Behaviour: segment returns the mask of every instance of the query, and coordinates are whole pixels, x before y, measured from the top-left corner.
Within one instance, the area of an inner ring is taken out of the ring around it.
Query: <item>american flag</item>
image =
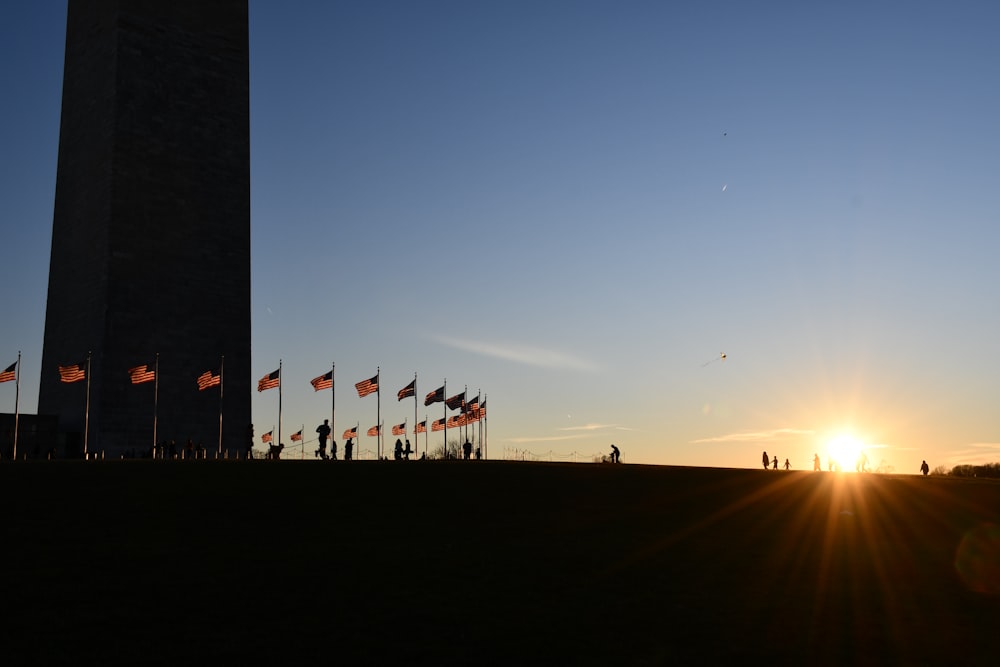
[[[356,388],[360,397],[364,397],[378,391],[379,385],[379,377],[377,373],[375,377],[356,383]]]
[[[275,388],[280,386],[280,368],[271,373],[266,375],[259,380],[258,387],[258,392]]]
[[[333,372],[332,370],[311,380],[310,383],[313,387],[315,391],[318,391],[332,388],[333,384]]]
[[[303,440],[302,439],[302,430],[300,429],[301,430],[297,432],[293,434],[292,435],[290,440],[294,442]]]
[[[400,401],[405,398],[415,396],[415,388],[416,378],[406,386],[400,390],[397,395]]]
[[[86,379],[86,372],[81,363],[58,367],[60,375],[61,382],[68,383],[77,382]]]
[[[367,432],[367,436],[378,436],[381,432],[380,424],[369,428]]]
[[[348,429],[344,431],[342,438],[345,439],[356,438],[358,434],[358,427],[356,426]]]
[[[0,383],[12,381],[16,380],[15,370],[17,366],[17,361],[9,366],[0,373]]]
[[[392,426],[392,435],[406,435],[406,422],[400,424]]]
[[[466,401],[465,405],[463,409],[466,412],[474,412],[478,407],[480,399],[478,395],[474,398]]]
[[[449,409],[456,409],[460,407],[464,404],[465,394],[465,390],[456,395],[447,399],[445,402]]]
[[[149,382],[155,380],[155,371],[148,368],[148,364],[131,368],[128,371],[132,384],[139,384]]]
[[[447,423],[448,428],[455,428],[463,426],[467,423],[464,414],[459,414],[448,418]]]
[[[206,371],[197,378],[197,383],[199,391],[202,391],[208,388],[221,385],[221,375],[216,375],[211,371]]]
[[[432,432],[442,431],[445,427],[445,419],[443,418],[433,420],[431,428]]]
[[[436,402],[440,402],[444,400],[444,386],[443,386],[427,394],[424,404],[428,406]]]
[[[272,442],[273,438],[273,429],[267,433],[263,434],[261,438],[263,444],[264,443],[268,443]]]
[[[426,433],[427,431],[426,424],[426,420],[423,421],[418,423],[416,427],[416,433]]]

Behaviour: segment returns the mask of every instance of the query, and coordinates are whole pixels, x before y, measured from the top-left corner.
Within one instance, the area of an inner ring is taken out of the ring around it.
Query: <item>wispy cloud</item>
[[[598,370],[598,365],[592,362],[561,351],[521,344],[459,339],[441,335],[433,335],[431,338],[440,344],[486,356],[493,357],[537,367],[586,371],[590,372]]]
[[[1000,443],[970,443],[963,449],[952,451],[946,460],[946,466],[967,465],[980,465],[988,463],[994,463],[1000,461]]]
[[[622,428],[615,424],[590,424],[579,426],[563,427],[556,430],[561,431],[594,431],[617,428]]]
[[[767,441],[794,436],[813,435],[816,431],[805,429],[782,428],[760,431],[735,433],[709,438],[705,438],[691,441],[692,444],[703,443],[738,442],[748,442]]]
[[[538,442],[548,442],[574,440],[586,437],[584,434],[577,434],[575,435],[551,436],[525,437],[510,438],[509,442],[520,444]]]

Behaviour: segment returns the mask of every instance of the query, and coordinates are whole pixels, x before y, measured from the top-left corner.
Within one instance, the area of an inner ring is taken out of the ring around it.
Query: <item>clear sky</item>
[[[337,440],[346,426],[376,424],[376,397],[358,398],[352,385],[381,371],[383,423],[413,422],[413,398],[397,403],[395,393],[417,375],[420,397],[441,385],[488,395],[490,458],[524,450],[554,460],[588,460],[617,442],[626,463],[757,467],[762,449],[802,469],[839,434],[863,443],[872,463],[915,474],[923,458],[933,467],[1000,460],[1000,359],[992,349],[1000,334],[1000,131],[999,6],[992,2],[895,2],[381,1],[351,2],[250,0],[253,292],[253,380],[283,365],[283,440],[304,424],[309,437],[330,410],[330,391],[314,393],[308,381],[337,363]],[[65,29],[65,0],[33,0],[0,8],[0,217],[5,261],[0,265],[0,368],[23,354],[20,411],[36,411],[52,223]],[[277,391],[253,393],[257,433],[278,422]],[[0,411],[13,412],[14,384],[0,384]],[[421,403],[417,415],[442,416]]]

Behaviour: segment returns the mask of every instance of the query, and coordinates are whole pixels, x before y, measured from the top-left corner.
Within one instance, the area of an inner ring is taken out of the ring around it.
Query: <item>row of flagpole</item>
[[[460,426],[466,426],[471,422],[481,422],[480,442],[482,448],[486,403],[485,397],[481,402],[479,394],[471,401],[466,401],[467,386],[462,392],[447,398],[447,382],[445,378],[441,387],[427,394],[424,401],[425,407],[437,402],[444,402],[444,416],[432,424],[430,430],[444,430],[445,456],[447,456],[447,431],[450,420],[447,415],[447,409],[462,409],[462,419],[456,422]],[[376,437],[376,459],[382,459],[384,455],[383,439],[384,430],[381,418],[381,370],[378,366],[375,376],[355,383],[355,388],[360,399],[375,393],[377,398],[377,417],[375,426],[369,429],[367,435]],[[263,376],[258,382],[258,392],[277,388],[279,392],[278,411],[278,443],[281,444],[282,412],[282,363],[280,359],[278,369]],[[427,452],[427,418],[422,422],[417,422],[417,372],[413,380],[396,393],[399,401],[410,397],[414,397],[414,445],[419,446],[419,435],[422,425],[425,436],[425,456]],[[331,363],[330,371],[309,381],[315,391],[331,389],[331,434],[336,433],[335,384],[335,364]],[[350,439],[358,435],[359,425],[344,431],[343,438]],[[406,435],[405,422],[393,428],[393,435]],[[273,428],[264,442],[273,442]],[[302,429],[295,435],[302,436]],[[404,426],[400,433],[399,426]]]
[[[414,445],[419,448],[419,432],[425,432],[425,456],[427,452],[428,431],[444,430],[444,450],[447,457],[447,432],[449,421],[447,409],[461,409],[460,419],[452,423],[468,427],[469,420],[481,423],[480,442],[482,447],[486,404],[485,398],[480,402],[479,394],[471,401],[466,401],[467,386],[463,391],[447,398],[447,380],[437,389],[427,394],[424,401],[425,407],[437,402],[444,402],[444,416],[427,427],[428,418],[418,423],[417,376],[415,371],[413,380],[397,392],[398,400],[414,397]],[[91,364],[91,352],[84,362],[58,367],[62,383],[71,383],[86,380],[83,454],[87,456],[88,450]],[[153,427],[152,448],[156,452],[158,416],[159,354],[155,353],[153,370],[146,364],[127,369],[132,384],[154,383]],[[381,459],[384,453],[382,444],[384,432],[381,416],[380,366],[376,375],[354,384],[360,398],[375,393],[377,397],[377,423],[367,433],[377,437],[376,457]],[[221,356],[218,375],[209,370],[199,376],[196,380],[199,392],[214,386],[219,386],[219,417],[218,456],[222,455],[224,377],[224,356]],[[278,443],[282,443],[282,363],[280,359],[277,370],[262,377],[258,383],[258,392],[275,388],[279,389],[278,414]],[[16,459],[18,432],[19,404],[19,386],[21,355],[19,350],[17,361],[0,372],[0,383],[11,381],[16,382],[14,444],[13,455]],[[335,388],[335,364],[331,363],[330,371],[309,381],[316,391],[331,389],[331,436],[335,431],[336,417]],[[358,436],[359,424],[344,432],[344,439]],[[393,435],[406,435],[405,422],[393,428]]]

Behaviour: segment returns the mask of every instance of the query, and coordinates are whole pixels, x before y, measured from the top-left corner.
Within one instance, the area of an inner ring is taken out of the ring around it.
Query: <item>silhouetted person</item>
[[[281,452],[284,448],[286,446],[282,443],[275,445],[271,443],[267,454],[267,458],[274,460],[279,460]]]
[[[472,451],[472,445],[470,441],[466,440],[463,444],[463,456],[464,460],[470,460]]]
[[[788,458],[787,457],[784,463],[784,468],[787,472],[790,468],[790,463]]]
[[[337,460],[337,444],[335,440],[331,440],[330,445],[330,460]]]
[[[247,434],[247,438],[245,448],[245,456],[247,460],[253,459],[253,452],[254,428],[252,423],[248,425]]]
[[[921,473],[925,476],[927,476],[928,475],[930,470],[926,460],[923,460],[920,469]]]
[[[409,460],[410,453],[414,453],[410,442],[407,438],[405,442],[405,447],[403,451],[404,457],[405,460]]]
[[[814,471],[821,471],[821,462],[820,458],[818,454],[814,454]]]
[[[398,437],[394,445],[394,460],[401,460],[403,455],[403,445],[401,440]]]
[[[856,464],[856,472],[866,472],[868,462],[868,458],[864,452],[860,452]]]
[[[344,448],[344,460],[352,460],[353,447],[354,445],[353,441],[350,437],[345,443]]]
[[[475,456],[476,460],[481,460],[481,447],[477,446],[475,452]]]
[[[762,460],[764,469],[767,470],[770,466],[770,459],[766,451],[763,451],[762,456]]]
[[[778,467],[778,460],[776,454],[773,458],[773,465],[772,469],[777,471]]]
[[[194,459],[195,449],[193,441],[190,437],[185,444],[185,459]]]
[[[323,423],[316,428],[319,440],[319,447],[314,456],[318,456],[323,460],[327,459],[326,449],[327,447],[327,440],[330,436],[331,430],[328,419],[325,419]]]
[[[610,455],[612,463],[620,463],[620,451],[615,444],[612,443],[611,446],[611,455]]]

